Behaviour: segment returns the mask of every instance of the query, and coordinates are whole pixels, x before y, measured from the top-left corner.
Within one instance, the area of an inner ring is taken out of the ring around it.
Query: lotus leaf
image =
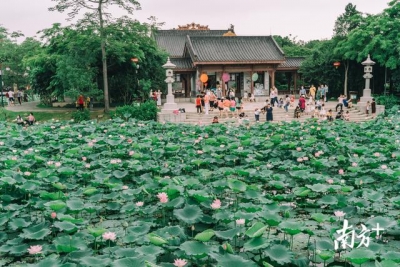
[[[51,233],[50,229],[49,228],[45,223],[41,223],[30,227],[28,228],[22,229],[24,233],[20,234],[20,237],[27,239],[38,240],[42,240]]]
[[[362,248],[356,248],[358,249],[354,249],[350,252],[344,255],[344,258],[355,264],[360,265],[368,261],[375,259],[375,253],[374,253],[370,250]]]
[[[188,255],[202,257],[206,256],[210,251],[210,247],[200,242],[194,241],[188,241],[180,245],[180,248]]]
[[[192,205],[187,205],[182,209],[175,209],[173,213],[178,219],[188,224],[193,224],[199,222],[203,214],[201,210],[198,206]]]
[[[282,265],[290,263],[293,258],[293,253],[288,250],[285,246],[281,245],[274,245],[269,248],[265,250],[266,255],[273,261],[278,263],[278,264]]]

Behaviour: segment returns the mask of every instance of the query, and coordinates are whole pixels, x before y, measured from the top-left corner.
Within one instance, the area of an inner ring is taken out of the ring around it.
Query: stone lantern
[[[373,67],[372,67],[375,63],[375,62],[371,60],[370,56],[368,53],[368,57],[364,62],[360,63],[364,66],[364,71],[365,73],[363,77],[365,78],[365,87],[363,90],[363,95],[360,99],[360,101],[357,106],[359,106],[361,111],[366,112],[366,107],[368,100],[371,104],[372,100],[370,85],[370,80],[373,76],[372,73]]]
[[[166,103],[164,104],[163,111],[170,111],[177,110],[178,106],[176,102],[175,104],[174,96],[172,90],[172,83],[175,82],[174,78],[173,69],[177,66],[172,63],[171,62],[169,56],[167,62],[167,63],[162,66],[166,71],[166,77],[165,82],[167,83],[168,87],[168,93],[166,97]]]

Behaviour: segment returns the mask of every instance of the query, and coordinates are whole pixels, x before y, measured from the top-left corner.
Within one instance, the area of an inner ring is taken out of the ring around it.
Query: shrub
[[[156,122],[158,109],[156,105],[156,102],[152,101],[146,101],[148,102],[140,103],[135,103],[131,105],[126,105],[121,107],[117,107],[114,116],[123,118],[127,120],[130,118],[132,118],[143,121],[147,121],[152,120]]]
[[[88,120],[90,120],[90,111],[87,109],[82,110],[84,111],[76,111],[72,113],[72,120],[73,118],[75,122],[80,122]]]
[[[384,108],[388,110],[390,109],[396,105],[400,104],[399,103],[399,97],[398,97],[394,95],[380,95],[378,96],[374,96],[375,100],[378,105],[383,105],[386,107]]]

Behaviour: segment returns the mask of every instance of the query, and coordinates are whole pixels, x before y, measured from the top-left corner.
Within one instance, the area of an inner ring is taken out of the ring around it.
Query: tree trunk
[[[104,111],[105,113],[109,113],[109,99],[108,84],[107,65],[106,44],[106,40],[104,32],[104,23],[102,11],[102,6],[103,2],[101,1],[100,0],[98,10],[99,14],[100,28],[101,46],[102,58],[103,76],[104,90]]]
[[[349,64],[348,60],[346,60],[345,65],[345,74],[344,89],[344,95],[348,96],[348,74]]]

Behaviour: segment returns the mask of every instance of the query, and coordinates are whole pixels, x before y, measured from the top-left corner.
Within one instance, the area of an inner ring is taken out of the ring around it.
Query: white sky
[[[239,35],[269,35],[269,34],[286,36],[290,34],[300,40],[326,39],[331,37],[333,33],[334,22],[339,15],[343,13],[346,5],[351,2],[362,12],[374,14],[382,12],[387,6],[388,0],[244,0],[204,0],[200,1],[194,0],[139,0],[142,10],[136,11],[133,17],[143,22],[150,16],[156,16],[160,22],[166,23],[163,29],[170,29],[193,22],[203,25],[209,25],[210,29],[227,29],[231,23],[235,26],[235,32]],[[40,30],[51,27],[53,23],[59,22],[66,26],[69,22],[65,21],[66,15],[48,11],[49,7],[53,6],[54,2],[50,0],[0,0],[0,24],[11,32],[19,30],[27,36],[34,36]],[[116,17],[125,14],[118,10],[112,13]]]

